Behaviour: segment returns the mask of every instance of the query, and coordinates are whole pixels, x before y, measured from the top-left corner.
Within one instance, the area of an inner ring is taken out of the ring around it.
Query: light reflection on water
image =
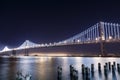
[[[19,58],[0,58],[0,80],[15,80],[16,74],[16,73],[18,70],[22,71],[24,75],[28,73],[30,73],[32,76],[32,80],[57,80],[57,68],[59,65],[62,66],[63,69],[62,80],[70,80],[69,71],[69,65],[71,64],[78,70],[79,76],[79,80],[82,80],[81,69],[81,65],[84,64],[89,67],[90,67],[92,63],[94,64],[95,68],[95,72],[94,79],[90,79],[93,80],[120,80],[120,76],[117,72],[116,70],[116,75],[114,75],[111,73],[109,73],[108,78],[105,78],[103,70],[103,65],[107,62],[111,62],[111,64],[115,61],[116,63],[120,63],[120,58],[112,58],[106,57],[108,58],[104,57],[106,58],[98,57],[21,57]],[[98,68],[98,63],[100,62],[102,66],[102,75],[99,75],[98,70],[97,72]]]

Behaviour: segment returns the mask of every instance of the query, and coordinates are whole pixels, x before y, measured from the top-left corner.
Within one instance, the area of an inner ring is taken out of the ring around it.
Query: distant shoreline
[[[47,57],[92,57],[90,58],[95,57],[100,57],[98,58],[102,57],[100,58],[104,57],[108,57],[106,58],[111,57],[120,58],[120,56],[115,55],[117,56],[113,55],[115,56],[96,56],[98,55],[90,56],[75,56],[71,55],[73,56],[0,56],[0,58],[34,58]]]

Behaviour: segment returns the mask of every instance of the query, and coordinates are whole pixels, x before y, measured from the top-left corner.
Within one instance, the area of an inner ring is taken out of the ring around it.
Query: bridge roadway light
[[[112,39],[112,36],[109,36],[109,39]]]
[[[96,42],[98,39],[99,38],[95,38]]]
[[[102,40],[105,40],[105,38],[106,37],[102,36]]]
[[[100,40],[98,39],[100,38],[95,38],[96,41]]]
[[[80,41],[81,40],[77,40],[78,44]]]

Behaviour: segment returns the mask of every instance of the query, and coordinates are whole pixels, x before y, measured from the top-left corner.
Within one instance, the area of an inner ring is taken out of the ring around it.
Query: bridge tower
[[[28,40],[26,40],[25,45],[25,56],[29,56],[28,51]]]
[[[101,56],[104,56],[105,51],[104,44],[105,37],[104,28],[104,22],[101,22],[100,20],[99,25],[99,30],[100,36],[99,34],[100,38],[100,44]]]

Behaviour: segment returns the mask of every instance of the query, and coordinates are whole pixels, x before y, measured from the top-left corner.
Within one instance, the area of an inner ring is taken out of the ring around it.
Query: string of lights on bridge
[[[116,41],[120,41],[120,25],[115,23],[114,23],[101,22],[97,23],[91,27],[76,35],[65,40],[58,42],[51,43],[47,44],[37,44],[32,42],[28,40],[27,40],[20,46],[16,48],[13,48],[11,49],[6,46],[3,48],[4,49],[0,51],[1,52],[16,50],[25,49],[31,48],[44,47],[57,46],[66,45],[79,44],[92,43],[96,43],[101,41],[110,42]]]

